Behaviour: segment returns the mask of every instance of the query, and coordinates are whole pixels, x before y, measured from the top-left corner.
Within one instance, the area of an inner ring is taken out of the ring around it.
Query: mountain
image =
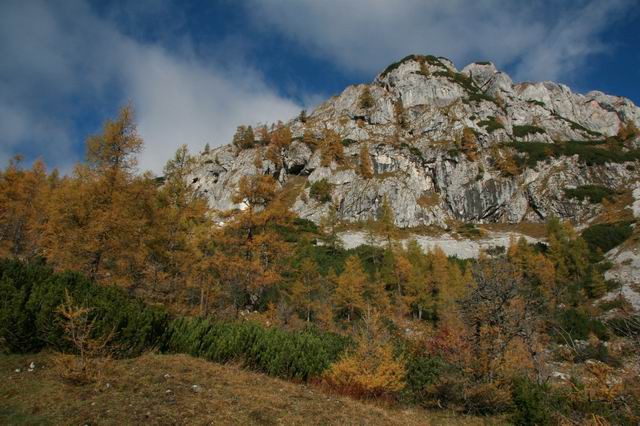
[[[243,208],[233,200],[241,177],[269,173],[291,192],[291,209],[301,217],[317,222],[335,205],[339,219],[349,222],[363,221],[377,216],[385,197],[394,211],[396,225],[403,228],[431,225],[447,228],[456,221],[479,223],[545,222],[551,215],[585,224],[603,211],[602,198],[617,191],[630,191],[640,175],[636,162],[640,157],[640,110],[630,100],[593,91],[583,95],[574,93],[565,85],[549,82],[514,84],[509,76],[489,62],[471,63],[459,72],[451,61],[440,57],[411,55],[389,66],[369,84],[352,85],[314,110],[284,124],[291,132],[291,142],[278,147],[277,156],[268,155],[269,148],[259,140],[242,148],[229,144],[200,155],[190,181],[208,198],[210,206],[221,211]],[[370,161],[373,177],[362,172]],[[330,140],[336,138],[341,142],[338,148]]]

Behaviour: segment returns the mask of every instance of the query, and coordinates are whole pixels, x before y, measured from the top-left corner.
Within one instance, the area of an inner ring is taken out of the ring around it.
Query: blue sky
[[[371,81],[385,66],[411,53],[433,54],[448,57],[460,68],[475,60],[491,60],[518,81],[558,80],[579,92],[594,90],[627,97],[640,104],[640,0],[474,0],[211,0],[207,1],[3,0],[0,4],[0,159],[3,163],[19,152],[29,161],[42,156],[49,165],[67,171],[84,155],[84,137],[99,130],[100,124],[128,100],[133,103],[146,148],[141,157],[141,167],[158,172],[180,143],[187,143],[192,151],[229,142],[237,124],[287,120],[303,108],[309,109],[350,84]]]

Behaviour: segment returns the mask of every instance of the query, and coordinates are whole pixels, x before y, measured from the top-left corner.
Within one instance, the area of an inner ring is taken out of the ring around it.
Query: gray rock
[[[640,165],[614,164],[587,166],[574,157],[551,158],[515,176],[506,176],[497,168],[496,147],[516,139],[525,142],[548,142],[574,140],[597,140],[616,134],[626,121],[640,127],[640,110],[630,100],[593,91],[583,95],[574,93],[566,86],[550,82],[513,84],[509,76],[490,63],[476,63],[466,66],[459,73],[451,62],[443,58],[429,58],[422,67],[418,60],[408,59],[376,77],[372,84],[348,86],[341,94],[326,101],[310,114],[306,123],[294,120],[288,123],[294,136],[300,138],[306,130],[320,137],[325,129],[335,130],[342,138],[357,141],[345,148],[345,161],[322,167],[320,150],[313,151],[300,140],[294,141],[283,153],[284,168],[280,170],[264,158],[260,168],[256,168],[256,157],[264,157],[264,147],[241,150],[229,145],[220,147],[198,158],[197,166],[189,178],[195,187],[206,196],[212,208],[221,211],[244,208],[232,200],[241,177],[259,174],[272,174],[283,186],[292,175],[306,176],[309,184],[325,179],[333,185],[332,196],[341,219],[354,222],[375,218],[385,197],[394,209],[396,225],[403,227],[434,225],[445,227],[450,220],[484,223],[495,222],[545,221],[551,215],[583,222],[589,221],[600,212],[600,205],[565,197],[565,189],[591,183],[619,189],[639,180]],[[310,197],[309,188],[302,188],[290,208],[300,216],[318,223],[327,212],[329,204],[319,202]],[[460,143],[465,126],[477,133],[478,156],[473,162],[460,152]],[[375,174],[372,179],[365,179],[358,173],[359,153],[363,143],[367,143]],[[544,133],[534,133],[515,138],[513,128],[521,125],[533,125],[544,129]],[[373,107],[361,108],[360,97],[367,86],[373,99]],[[505,128],[488,130],[486,120],[499,120]],[[404,125],[400,125],[395,108],[402,101]]]

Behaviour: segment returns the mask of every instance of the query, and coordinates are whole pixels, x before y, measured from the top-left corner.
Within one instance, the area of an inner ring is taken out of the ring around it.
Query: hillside
[[[159,355],[149,354],[129,360],[110,361],[101,373],[100,380],[91,386],[79,387],[64,383],[52,366],[52,354],[20,356],[0,356],[0,424],[11,424],[243,424],[270,425],[281,424],[460,425],[496,424],[502,421],[497,418],[481,418],[428,411],[415,408],[386,407],[380,403],[359,401],[327,393],[318,387],[287,382],[244,370],[232,365],[221,365],[183,355]],[[31,361],[36,365],[34,371],[27,371]]]

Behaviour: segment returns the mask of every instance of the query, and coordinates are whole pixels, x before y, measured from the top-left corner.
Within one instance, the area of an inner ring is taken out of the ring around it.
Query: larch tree
[[[478,148],[476,132],[470,127],[464,127],[461,142],[461,147],[462,151],[465,155],[469,161],[475,161],[477,158],[477,152]]]
[[[321,164],[324,168],[330,166],[333,161],[339,162],[344,159],[344,149],[339,135],[333,130],[329,129],[325,129],[320,147],[321,151]]]
[[[368,85],[365,85],[359,96],[359,107],[363,109],[369,109],[373,107],[374,105],[374,100],[369,87]]]
[[[347,321],[351,321],[358,313],[362,312],[365,305],[363,294],[368,277],[363,269],[360,259],[356,256],[350,256],[346,261],[344,270],[339,276],[337,280],[337,287],[334,294],[334,304],[338,311],[346,316]]]
[[[295,309],[302,313],[306,322],[310,322],[313,315],[315,315],[321,302],[320,298],[323,289],[322,282],[322,278],[318,270],[318,266],[312,259],[306,258],[301,263],[296,273],[296,277],[290,289],[292,302]]]
[[[132,108],[126,105],[120,112],[116,120],[107,120],[101,134],[89,137],[87,141],[87,165],[77,165],[73,177],[64,179],[52,199],[51,216],[45,232],[48,243],[47,252],[53,263],[61,267],[80,269],[96,280],[108,279],[113,283],[126,286],[142,282],[145,253],[143,242],[147,232],[144,208],[156,194],[151,176],[136,177],[137,155],[142,149],[143,143],[137,132]]]
[[[373,177],[373,167],[369,153],[368,145],[365,143],[361,145],[360,156],[360,175],[365,178],[369,179]]]

